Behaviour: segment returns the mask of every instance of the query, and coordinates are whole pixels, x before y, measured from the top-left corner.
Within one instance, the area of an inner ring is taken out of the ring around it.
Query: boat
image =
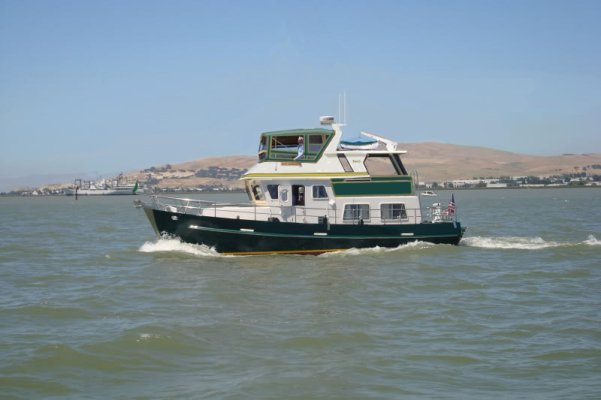
[[[260,135],[257,164],[242,176],[249,199],[249,203],[219,203],[203,200],[154,195],[134,202],[137,208],[143,209],[155,232],[162,237],[175,237],[184,242],[208,246],[220,253],[239,255],[268,254],[317,254],[354,248],[395,247],[415,241],[457,245],[466,231],[458,220],[454,201],[447,206],[440,203],[422,209],[413,178],[409,175],[401,159],[406,151],[397,149],[398,144],[379,135],[363,132],[361,134],[377,141],[377,145],[369,149],[350,149],[341,147],[342,125],[329,116],[319,119],[327,128],[299,129],[265,132]]]
[[[421,194],[421,196],[424,196],[435,197],[438,195],[435,192],[431,191],[422,191]]]
[[[376,140],[365,141],[363,140],[347,141],[341,140],[340,144],[340,148],[344,150],[374,150],[378,148],[379,142]]]
[[[68,196],[117,195],[134,195],[140,192],[138,181],[132,182],[125,179],[121,173],[118,177],[111,179],[101,179],[93,181],[78,179],[76,179],[72,187],[65,189],[65,194]]]

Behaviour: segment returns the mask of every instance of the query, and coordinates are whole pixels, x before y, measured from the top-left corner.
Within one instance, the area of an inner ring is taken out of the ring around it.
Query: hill
[[[582,172],[592,166],[601,164],[601,154],[567,154],[556,156],[539,156],[527,155],[481,147],[465,146],[427,142],[425,143],[400,143],[399,148],[407,150],[408,154],[404,158],[404,162],[408,170],[417,170],[421,180],[430,181],[440,181],[456,179],[470,179],[474,177],[525,176],[548,176]]]
[[[420,180],[430,182],[435,181],[439,182],[456,179],[471,179],[475,177],[528,176],[549,176],[583,172],[595,166],[599,168],[591,172],[601,171],[601,154],[567,154],[556,156],[537,156],[520,154],[481,147],[466,146],[431,142],[420,143],[400,143],[399,148],[409,152],[402,158],[408,171],[418,171]],[[256,156],[239,155],[239,156],[210,157],[182,163],[149,168],[129,173],[128,176],[137,176],[142,180],[162,188],[190,188],[202,186],[229,188],[240,188],[244,185],[238,179],[245,171],[257,162]]]

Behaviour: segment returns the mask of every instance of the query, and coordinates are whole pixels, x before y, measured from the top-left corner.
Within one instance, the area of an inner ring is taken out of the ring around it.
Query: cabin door
[[[292,203],[294,211],[294,218],[295,218],[294,222],[306,222],[305,215],[306,217],[305,202],[305,185],[292,185]]]
[[[305,186],[303,185],[292,185],[292,205],[295,206],[304,206],[305,204]]]

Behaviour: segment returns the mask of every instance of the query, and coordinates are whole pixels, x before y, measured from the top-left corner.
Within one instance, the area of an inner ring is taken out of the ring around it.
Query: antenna
[[[343,123],[345,126],[346,124],[346,113],[347,115],[346,108],[346,91],[344,91],[343,94],[343,107],[344,113],[343,118],[344,116]]]
[[[345,125],[346,125],[346,91],[344,91],[343,94],[339,94],[338,97],[338,120],[340,124]]]

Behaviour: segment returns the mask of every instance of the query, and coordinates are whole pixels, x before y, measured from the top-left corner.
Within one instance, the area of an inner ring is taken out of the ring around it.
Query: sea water
[[[416,243],[393,249],[355,249],[318,256],[222,256],[208,248],[155,237],[143,212],[133,207],[131,196],[97,197],[0,198],[0,398],[283,399],[395,399],[404,398],[471,399],[494,398],[550,399],[601,399],[601,189],[510,190],[455,191],[454,196],[460,219],[469,230],[459,246]],[[241,201],[242,194],[204,196],[214,200]],[[447,203],[452,193],[441,191],[438,197],[424,200]]]

